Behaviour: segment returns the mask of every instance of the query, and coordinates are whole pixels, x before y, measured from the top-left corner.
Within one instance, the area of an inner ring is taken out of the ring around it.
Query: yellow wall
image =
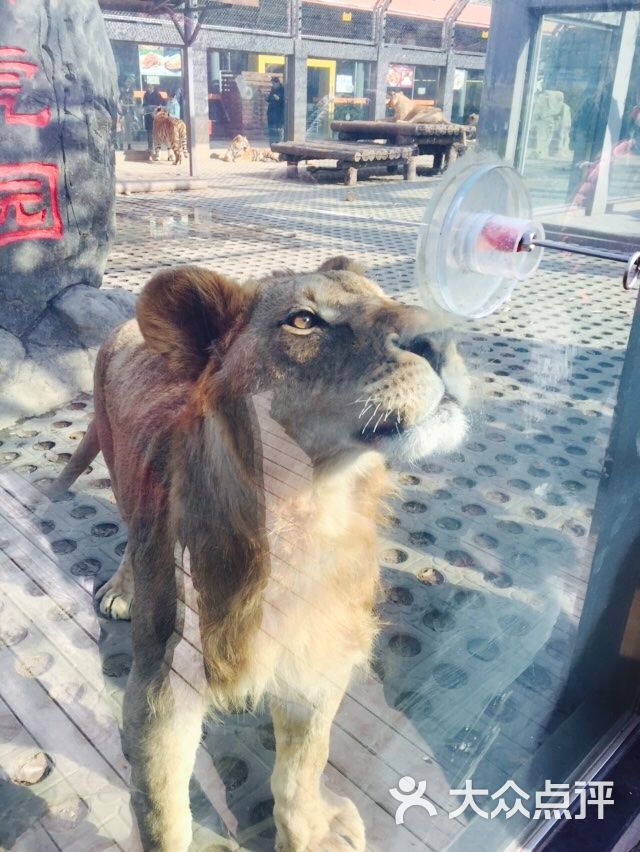
[[[332,98],[335,94],[336,66],[336,60],[331,60],[308,58],[307,61],[307,67],[311,68],[324,69],[329,71],[329,88],[328,95]]]
[[[328,95],[335,96],[336,60],[307,58],[307,66],[311,68],[317,68],[329,70],[329,90]],[[285,57],[280,55],[261,55],[258,56],[257,69],[259,72],[266,73],[266,69],[267,65],[285,65]]]
[[[278,55],[261,55],[263,54],[257,56],[257,72],[266,73],[267,65],[280,65],[285,66],[285,57]]]

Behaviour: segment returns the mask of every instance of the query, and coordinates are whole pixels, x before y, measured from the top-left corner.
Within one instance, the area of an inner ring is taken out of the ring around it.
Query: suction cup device
[[[535,272],[543,256],[543,249],[566,252],[624,263],[623,286],[626,290],[636,289],[640,284],[640,250],[630,255],[597,248],[546,239],[542,225],[533,221],[530,198],[523,180],[515,170],[501,161],[467,155],[456,163],[425,210],[417,245],[415,283],[426,306],[445,315],[474,319],[491,314],[507,301],[518,282],[524,281]]]
[[[425,212],[418,239],[416,261],[416,284],[424,302],[431,307],[435,305],[450,314],[465,318],[479,318],[492,313],[507,301],[517,283],[525,280],[536,270],[542,258],[543,249],[534,244],[545,237],[542,226],[532,220],[531,203],[527,189],[520,175],[512,168],[497,160],[481,160],[472,156],[465,156],[454,165]]]

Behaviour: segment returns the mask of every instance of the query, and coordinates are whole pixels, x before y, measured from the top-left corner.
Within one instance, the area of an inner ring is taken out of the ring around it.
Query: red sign
[[[63,234],[63,225],[59,211],[57,191],[58,167],[54,164],[45,164],[37,162],[14,164],[0,164],[0,246],[22,240],[39,239],[60,239]]]
[[[388,68],[387,79],[387,86],[395,88],[412,88],[414,83],[415,67],[410,65],[390,64]]]
[[[0,109],[4,108],[4,117],[6,124],[23,124],[38,127],[47,126],[51,113],[49,105],[44,107],[35,113],[24,113],[18,107],[17,103],[23,89],[24,81],[33,77],[38,69],[37,64],[23,58],[26,53],[24,49],[17,47],[0,47]]]

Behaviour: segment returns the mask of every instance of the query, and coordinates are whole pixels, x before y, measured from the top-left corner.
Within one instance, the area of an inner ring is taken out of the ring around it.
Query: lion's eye
[[[309,311],[303,310],[290,315],[287,319],[286,324],[298,330],[307,330],[317,325],[318,325],[319,319],[316,315]]]

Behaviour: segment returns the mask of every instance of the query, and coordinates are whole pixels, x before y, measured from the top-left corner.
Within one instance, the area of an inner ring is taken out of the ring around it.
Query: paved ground
[[[592,548],[588,533],[634,301],[620,286],[618,266],[586,259],[547,257],[534,281],[522,286],[502,313],[458,329],[459,344],[474,374],[476,391],[471,436],[458,453],[395,472],[402,487],[380,555],[387,599],[373,678],[350,689],[334,726],[328,783],[355,798],[366,821],[371,850],[442,850],[463,832],[468,819],[447,817],[460,800],[448,793],[469,778],[492,791],[526,767],[559,719],[555,707],[569,661],[586,587]],[[127,801],[128,766],[121,753],[118,729],[123,688],[130,661],[129,626],[98,619],[92,607],[92,587],[115,569],[127,535],[115,509],[106,471],[99,458],[66,502],[29,513],[30,488],[55,476],[85,430],[92,408],[88,397],[0,434],[4,482],[0,502],[0,845],[21,850],[139,849]],[[219,164],[215,187],[206,192],[119,198],[118,233],[104,285],[138,290],[154,269],[194,261],[236,276],[258,275],[283,266],[305,271],[332,254],[347,253],[363,261],[387,292],[409,302],[418,301],[412,280],[416,228],[434,181],[371,180],[348,193],[345,187],[286,181],[283,166],[227,167]],[[241,715],[206,730],[191,791],[198,832],[194,849],[214,848],[214,837],[232,835],[246,850],[272,849],[268,773],[274,754],[269,718]],[[394,825],[395,803],[388,792],[404,774],[425,780],[439,815],[409,810],[404,827]],[[177,664],[188,673],[193,646]]]
[[[141,181],[190,178],[190,164],[188,159],[184,159],[178,165],[174,165],[173,158],[169,162],[167,152],[164,148],[160,153],[158,160],[149,160],[146,151],[136,150],[129,152],[116,152],[116,173],[118,181]],[[258,174],[264,174],[265,164],[257,163],[253,164],[239,161],[231,163],[221,162],[220,158],[228,148],[228,141],[219,140],[211,144],[210,157],[198,166],[197,178],[217,182],[221,178],[235,177],[252,169]],[[433,167],[433,156],[425,155],[415,158],[419,167],[429,169]],[[336,162],[326,161],[316,161],[316,165],[326,169],[333,169]],[[264,142],[252,143],[256,148],[269,149],[269,143]],[[299,170],[305,172],[304,163]]]

